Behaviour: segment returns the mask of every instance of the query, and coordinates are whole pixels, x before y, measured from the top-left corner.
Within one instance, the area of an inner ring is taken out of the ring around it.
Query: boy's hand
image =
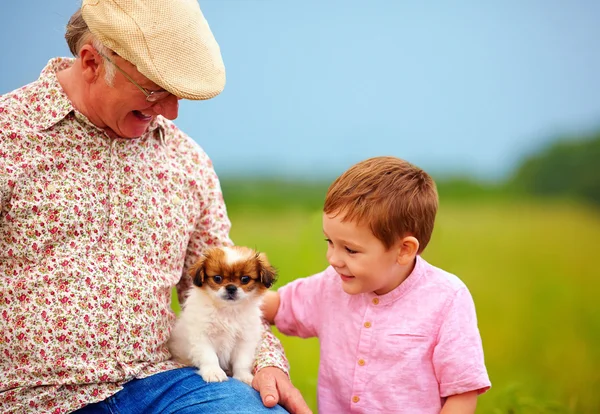
[[[252,383],[253,388],[259,391],[263,404],[267,407],[272,407],[279,403],[283,407],[292,414],[312,414],[312,412],[304,400],[299,390],[294,387],[289,378],[281,369],[274,367],[267,367],[259,370],[254,376]]]

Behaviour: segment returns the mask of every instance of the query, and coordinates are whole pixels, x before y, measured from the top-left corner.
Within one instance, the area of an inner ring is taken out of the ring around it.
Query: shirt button
[[[363,359],[359,359],[358,361],[358,365],[360,366],[364,366],[366,363]]]
[[[372,301],[373,304],[375,305],[379,304],[379,300],[378,298],[374,298]]]
[[[360,400],[361,399],[357,396],[353,396],[352,399],[352,400],[354,403],[358,403]]]
[[[365,322],[364,325],[365,328],[370,328],[372,326],[371,322]]]

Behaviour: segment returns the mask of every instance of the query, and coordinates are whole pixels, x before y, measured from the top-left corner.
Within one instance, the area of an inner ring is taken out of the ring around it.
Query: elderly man
[[[206,384],[192,367],[185,367],[171,360],[166,344],[175,316],[170,308],[172,287],[176,285],[182,301],[191,281],[186,271],[207,246],[231,244],[228,234],[230,226],[218,181],[208,156],[171,122],[177,117],[179,99],[207,100],[222,92],[226,77],[218,46],[195,0],[85,0],[69,22],[65,39],[76,59],[52,58],[38,80],[0,98],[0,413],[42,412],[197,413],[285,411],[277,402],[292,412],[311,412],[287,377],[287,362],[277,339],[267,330],[257,353],[253,386],[261,393],[236,380]]]

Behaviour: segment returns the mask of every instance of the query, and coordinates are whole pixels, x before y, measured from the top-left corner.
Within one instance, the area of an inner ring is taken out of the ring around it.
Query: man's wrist
[[[282,365],[277,363],[273,361],[269,362],[264,362],[260,363],[256,362],[253,369],[253,374],[256,375],[261,369],[273,367],[271,368],[278,368],[288,376],[288,378],[290,377],[289,372],[289,366],[286,360],[286,364]]]

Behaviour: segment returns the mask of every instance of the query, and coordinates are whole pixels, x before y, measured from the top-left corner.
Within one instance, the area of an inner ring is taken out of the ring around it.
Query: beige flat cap
[[[81,8],[83,18],[91,31],[100,42],[136,66],[139,72],[164,89],[181,98],[196,100],[209,99],[219,94],[225,86],[225,70],[219,47],[201,11],[197,0],[83,0]]]

